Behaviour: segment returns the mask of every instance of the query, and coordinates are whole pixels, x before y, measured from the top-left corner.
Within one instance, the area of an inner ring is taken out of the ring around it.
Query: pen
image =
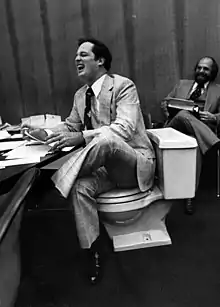
[[[30,146],[43,145],[48,145],[46,144],[45,143],[40,141],[36,141],[35,143],[27,143],[26,146]]]

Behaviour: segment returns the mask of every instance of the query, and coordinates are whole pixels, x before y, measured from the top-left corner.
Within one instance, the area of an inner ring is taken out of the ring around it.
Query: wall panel
[[[185,44],[184,48],[185,52],[184,59],[184,77],[189,78],[192,74],[192,70],[195,64],[199,58],[206,55],[213,56],[217,61],[220,65],[220,40],[219,42],[220,34],[220,4],[218,0],[213,0],[209,2],[202,0],[195,0],[193,1],[187,0],[185,7],[185,40]],[[220,82],[220,78],[218,77],[218,82]]]
[[[155,117],[160,117],[160,101],[168,92],[179,77],[179,70],[177,58],[177,53],[175,37],[175,32],[174,15],[172,1],[168,0],[143,1],[135,1],[134,18],[135,16],[135,61],[136,81],[140,94],[142,107],[144,114],[150,113]]]
[[[38,0],[21,0],[23,1],[12,0],[12,9],[14,16],[15,29],[18,42],[18,58],[20,71],[23,102],[23,108],[26,114],[30,115],[31,114],[46,112],[52,109],[53,111],[53,106],[50,102],[51,87],[48,68],[45,55],[45,49],[39,2]]]
[[[97,0],[90,0],[89,2],[91,33],[94,37],[97,37],[108,45],[113,55],[112,72],[115,72],[129,76],[129,67],[132,63],[128,63],[128,51],[126,47],[126,41],[124,29],[124,19],[123,2],[116,0],[109,1]],[[130,41],[130,45],[134,42]]]
[[[77,46],[77,39],[83,35],[83,28],[82,7],[79,1],[66,1],[66,6],[59,0],[54,0],[52,1],[48,1],[47,5],[50,34],[50,46],[51,44],[50,54],[53,77],[53,91],[52,100],[57,114],[59,114],[64,118],[68,115],[72,104],[72,97],[74,93],[80,85],[77,79],[74,60]]]
[[[0,36],[1,40],[0,57],[0,116],[4,119],[6,119],[11,122],[19,122],[19,118],[23,115],[23,109],[21,88],[20,84],[21,80],[19,73],[19,68],[16,51],[17,41],[12,32],[14,32],[13,23],[13,17],[10,9],[10,5],[6,5],[6,2],[0,0]],[[9,23],[11,26],[10,28]]]
[[[0,57],[0,114],[4,120],[16,124],[22,116],[28,116],[33,114],[46,113],[60,114],[64,119],[68,114],[72,105],[73,93],[81,86],[76,74],[74,61],[77,45],[77,38],[84,36],[92,36],[104,41],[110,48],[113,55],[112,72],[121,74],[131,78],[136,83],[140,96],[142,109],[146,118],[150,112],[154,121],[161,121],[160,102],[164,98],[179,78],[191,78],[195,63],[200,57],[208,54],[214,57],[220,64],[220,5],[219,0],[110,0],[1,0],[0,5],[0,38],[1,42]]]

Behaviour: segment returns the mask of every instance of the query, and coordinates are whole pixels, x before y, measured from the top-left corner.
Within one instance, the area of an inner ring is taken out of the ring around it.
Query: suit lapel
[[[211,110],[216,108],[216,105],[212,103],[215,101],[216,91],[216,89],[215,84],[211,83],[208,86],[206,98],[206,100],[205,104],[204,109],[208,111],[213,111]]]
[[[187,83],[185,89],[186,93],[185,91],[186,95],[186,99],[189,99],[190,97],[191,91],[194,83],[195,82],[190,80],[188,84]]]
[[[215,84],[211,83],[208,86],[207,90],[207,94],[204,96],[206,96],[205,101],[204,110],[211,111],[216,108],[216,105],[212,103],[217,99],[215,99],[216,95],[216,88]],[[194,81],[190,81],[187,85],[186,83],[185,89],[187,94],[186,95],[186,99],[189,99],[191,90],[194,83]]]
[[[114,78],[107,74],[102,85],[101,91],[100,92],[97,98],[99,101],[99,108],[100,124],[109,125],[110,125],[111,121],[111,109],[112,91],[114,83]]]
[[[83,123],[84,120],[84,116],[85,104],[85,94],[87,89],[87,85],[84,85],[80,90],[80,92],[77,97],[77,105],[79,114]]]

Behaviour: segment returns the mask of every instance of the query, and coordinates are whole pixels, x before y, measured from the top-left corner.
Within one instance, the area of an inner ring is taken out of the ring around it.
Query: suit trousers
[[[137,159],[135,150],[119,137],[114,135],[114,136],[106,138],[102,136],[88,154],[84,161],[78,176],[70,192],[69,197],[74,209],[77,232],[81,248],[90,248],[92,243],[98,238],[100,229],[99,226],[98,207],[97,209],[96,197],[101,193],[106,192],[116,187],[127,188],[138,187],[137,174]]]
[[[194,115],[187,111],[183,110],[182,110],[178,112],[176,116],[172,118],[170,122],[165,126],[170,127],[171,127],[183,133],[196,138],[198,144],[197,157],[197,164],[196,185],[198,186],[201,170],[202,160],[202,156],[206,154],[208,150],[212,148],[216,143],[220,141],[216,134],[212,131],[210,127],[195,117]]]

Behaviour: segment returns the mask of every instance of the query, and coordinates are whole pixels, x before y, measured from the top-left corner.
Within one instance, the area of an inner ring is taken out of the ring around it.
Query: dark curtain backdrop
[[[93,36],[102,40],[109,46],[113,56],[112,72],[118,73],[129,77],[136,83],[140,96],[142,109],[146,118],[150,112],[153,121],[161,121],[160,101],[180,78],[190,78],[196,61],[200,57],[207,55],[213,56],[220,64],[220,0],[80,0],[0,0],[0,114],[3,120],[13,124],[19,123],[21,117],[45,113],[60,114],[64,120],[71,108],[73,94],[80,85],[75,72],[74,60],[77,44],[77,38],[84,36]]]

